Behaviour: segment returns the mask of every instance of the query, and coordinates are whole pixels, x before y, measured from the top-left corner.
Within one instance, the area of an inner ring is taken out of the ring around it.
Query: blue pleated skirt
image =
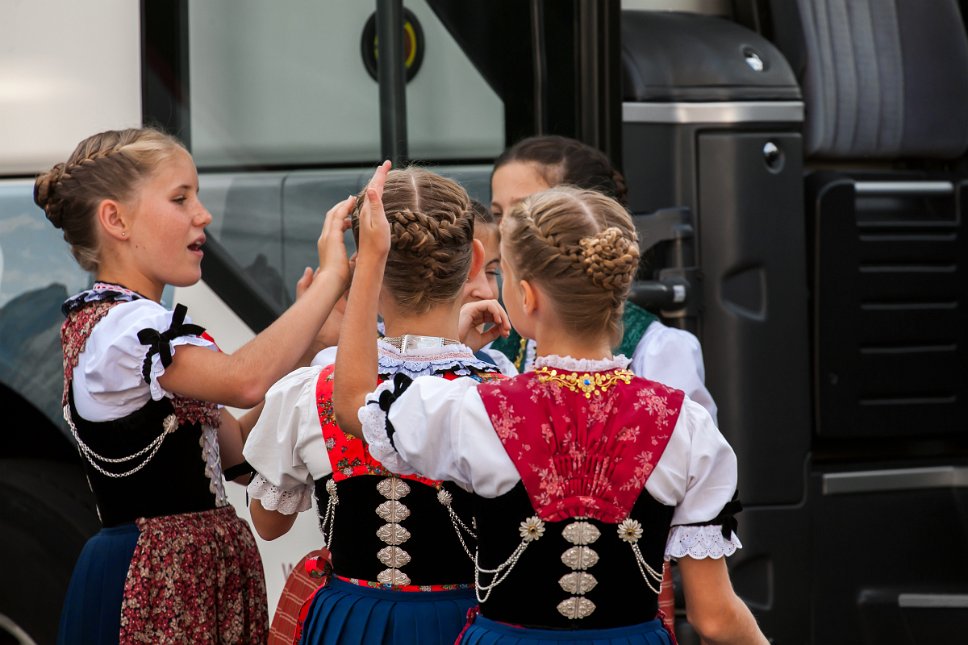
[[[477,604],[474,589],[467,589],[433,592],[404,592],[365,587],[342,581],[334,577],[322,588],[316,592],[303,625],[301,643],[308,645],[438,645],[452,645],[464,627],[469,609]]]
[[[462,645],[553,645],[557,644],[578,645],[671,645],[671,638],[659,619],[639,624],[615,628],[591,630],[554,630],[517,627],[493,621],[478,615],[467,629],[460,641]]]
[[[127,575],[140,532],[135,523],[102,529],[87,541],[74,568],[62,611],[59,627],[58,643],[65,645],[87,644],[98,645],[117,644],[119,640],[122,602]]]

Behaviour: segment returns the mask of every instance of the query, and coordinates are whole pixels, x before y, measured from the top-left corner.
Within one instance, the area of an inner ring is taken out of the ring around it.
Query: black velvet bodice
[[[110,527],[143,518],[216,509],[216,497],[211,491],[200,441],[202,429],[198,423],[182,425],[165,437],[157,451],[140,470],[124,477],[109,477],[94,468],[86,457],[82,459],[103,526]],[[120,458],[139,452],[162,434],[164,419],[175,411],[169,399],[151,400],[139,410],[123,418],[105,422],[92,422],[81,418],[74,405],[73,395],[69,392],[71,416],[81,441],[99,455],[110,458]],[[105,463],[94,458],[95,462],[110,473],[124,473],[142,463],[151,451],[121,463]]]
[[[530,543],[506,579],[495,588],[481,607],[481,614],[492,620],[530,627],[553,629],[601,629],[641,623],[654,619],[657,613],[657,594],[648,587],[639,570],[630,544],[618,538],[617,525],[590,519],[585,520],[599,529],[601,536],[589,545],[599,556],[598,562],[586,570],[597,580],[597,585],[584,595],[595,604],[595,611],[585,618],[569,620],[557,610],[558,603],[573,595],[563,589],[558,580],[574,571],[562,561],[562,554],[573,545],[562,536],[562,529],[574,521],[570,519],[562,522],[545,522],[544,535]],[[492,570],[506,561],[521,541],[519,526],[522,521],[536,515],[523,484],[519,482],[510,492],[493,499],[473,498],[480,546],[480,567]],[[666,542],[674,509],[656,502],[648,493],[642,492],[629,515],[642,524],[643,535],[638,544],[645,560],[654,568],[661,572]],[[481,581],[485,586],[491,582],[491,575],[481,573]]]
[[[401,567],[414,585],[468,584],[473,582],[473,565],[462,547],[445,507],[439,502],[437,488],[412,480],[405,480],[411,492],[399,500],[410,510],[410,516],[398,523],[410,533],[410,537],[399,546],[411,556],[410,562]],[[375,475],[358,475],[337,481],[336,515],[332,535],[327,535],[335,575],[369,581],[377,581],[379,573],[386,568],[377,557],[378,552],[389,545],[378,537],[377,531],[387,523],[376,512],[377,507],[388,500],[377,490],[377,484],[386,477]],[[470,495],[452,484],[444,483],[444,488],[451,493],[453,509],[470,526]],[[329,497],[325,487],[331,475],[316,481],[315,492],[320,520],[325,515]],[[468,547],[473,551],[473,539],[465,536]]]

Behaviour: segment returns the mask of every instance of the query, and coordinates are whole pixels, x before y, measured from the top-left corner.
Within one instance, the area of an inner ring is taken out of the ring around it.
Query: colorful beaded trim
[[[585,397],[590,399],[593,394],[600,395],[620,381],[628,385],[635,374],[629,370],[625,369],[612,370],[605,372],[597,372],[580,374],[571,372],[560,373],[555,369],[550,369],[546,367],[539,367],[534,371],[540,383],[552,382],[567,388],[572,391],[583,393]]]
[[[473,588],[474,584],[445,584],[423,585],[387,585],[374,581],[370,581],[336,575],[335,577],[344,582],[360,586],[379,589],[404,592],[435,592],[468,589]]]

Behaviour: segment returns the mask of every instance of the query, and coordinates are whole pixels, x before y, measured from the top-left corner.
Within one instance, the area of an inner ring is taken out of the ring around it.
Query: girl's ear
[[[482,242],[475,237],[472,241],[472,256],[467,281],[469,282],[476,278],[483,268],[485,259],[485,250]]]
[[[528,280],[520,280],[519,285],[522,296],[522,308],[525,314],[534,314],[538,309],[539,301],[539,295],[538,290],[533,287]]]
[[[120,240],[126,239],[128,235],[128,227],[122,215],[122,207],[117,201],[110,199],[105,199],[98,204],[96,213],[98,221],[103,231],[110,237]]]

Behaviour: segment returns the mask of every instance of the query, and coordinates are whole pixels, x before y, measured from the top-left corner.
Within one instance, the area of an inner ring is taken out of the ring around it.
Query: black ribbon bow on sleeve
[[[736,531],[738,527],[738,522],[735,515],[742,511],[742,504],[739,499],[737,490],[731,501],[726,504],[720,513],[717,519],[722,524],[722,535],[725,540],[730,540],[732,533]]]
[[[732,533],[736,531],[738,527],[738,522],[735,515],[742,511],[742,504],[740,501],[737,490],[730,501],[726,503],[718,515],[709,521],[686,524],[682,526],[700,526],[721,525],[721,530],[723,538],[727,541],[731,539]]]
[[[191,335],[199,336],[206,330],[202,327],[191,323],[185,325],[184,321],[188,308],[182,304],[177,304],[174,310],[171,325],[168,330],[160,333],[156,330],[151,328],[146,328],[139,331],[137,336],[141,344],[149,346],[143,364],[142,372],[144,383],[150,383],[151,364],[153,355],[158,354],[163,367],[167,368],[172,362],[171,340],[182,336]]]
[[[392,448],[396,450],[393,437],[395,429],[389,419],[389,411],[391,406],[409,387],[412,382],[411,378],[401,373],[397,373],[393,378],[393,390],[385,390],[381,392],[377,403],[379,407],[386,415],[386,432]]]

